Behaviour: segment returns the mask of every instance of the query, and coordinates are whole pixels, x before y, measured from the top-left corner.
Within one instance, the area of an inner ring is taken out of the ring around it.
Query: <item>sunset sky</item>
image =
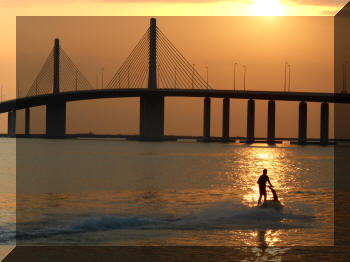
[[[71,36],[74,29],[64,30],[64,24],[69,25],[69,19],[58,25],[51,31],[49,25],[57,23],[52,19],[48,19],[48,24],[33,20],[33,27],[28,27],[22,36],[27,38],[28,45],[32,48],[31,55],[36,57],[32,66],[33,72],[27,71],[29,83],[35,75],[34,68],[38,68],[50,51],[54,37],[60,37],[64,48],[91,82],[95,83],[96,73],[105,66],[105,76],[108,81],[127,54],[147,28],[149,16],[158,16],[158,26],[192,63],[198,64],[198,72],[205,76],[204,66],[209,66],[211,86],[218,89],[229,89],[232,82],[230,71],[234,61],[248,65],[248,89],[261,90],[279,90],[283,84],[283,63],[288,60],[293,66],[292,86],[295,90],[333,92],[333,18],[283,18],[271,17],[251,19],[215,18],[210,19],[168,18],[159,16],[183,15],[188,16],[228,16],[334,16],[347,2],[343,0],[247,0],[225,1],[206,0],[178,1],[171,0],[163,1],[63,0],[37,1],[21,0],[15,1],[6,0],[1,2],[0,17],[0,30],[2,34],[0,53],[0,83],[3,87],[3,94],[6,100],[15,97],[16,73],[16,16],[116,16],[120,15],[135,16],[148,16],[130,20],[126,22],[132,26],[133,33],[126,34],[130,37],[124,41],[119,41],[122,47],[111,56],[107,56],[113,49],[105,50],[103,43],[106,39],[108,28],[104,31],[97,25],[101,39],[81,48],[73,44]],[[97,22],[92,19],[85,19],[74,23],[83,31],[81,37],[82,41],[88,41],[91,36],[87,24]],[[96,63],[92,66],[88,66],[83,57],[83,52],[93,53]],[[1,114],[0,132],[6,132],[7,128],[5,116]],[[218,45],[221,53],[207,52],[212,49],[210,45]],[[118,28],[119,22],[115,19],[115,28],[122,34],[123,27]],[[279,135],[294,136],[294,132],[283,132]],[[309,131],[316,136],[319,131],[316,124],[314,130]],[[260,42],[257,48],[246,45],[250,43]],[[42,39],[33,45],[33,36]],[[193,102],[202,111],[201,101]],[[234,135],[244,135],[243,126],[239,133]],[[195,48],[198,43],[202,44],[202,49]],[[221,132],[213,129],[214,135]],[[218,116],[217,125],[222,120]],[[78,26],[83,20],[85,25]],[[297,117],[296,111],[293,122]],[[171,110],[167,113],[173,115]],[[318,86],[316,91],[313,86]],[[175,127],[167,127],[171,130]],[[230,49],[231,44],[235,46]],[[213,109],[215,115],[215,105]]]

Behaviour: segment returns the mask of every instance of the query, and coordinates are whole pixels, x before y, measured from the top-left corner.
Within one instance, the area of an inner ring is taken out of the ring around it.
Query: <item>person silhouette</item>
[[[257,182],[259,186],[259,196],[258,205],[260,204],[262,196],[264,196],[264,203],[266,200],[266,195],[267,197],[266,188],[266,183],[267,181],[272,189],[273,187],[273,186],[270,181],[268,176],[267,175],[267,169],[265,169],[264,168],[263,173],[259,178]]]

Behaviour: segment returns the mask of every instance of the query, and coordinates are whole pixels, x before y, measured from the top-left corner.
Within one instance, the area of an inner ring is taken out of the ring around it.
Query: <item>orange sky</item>
[[[245,18],[222,18],[202,19],[178,18],[158,18],[158,25],[168,37],[184,54],[188,59],[197,65],[200,73],[205,76],[204,66],[208,65],[210,69],[210,83],[215,88],[227,90],[232,82],[231,69],[233,61],[248,64],[248,88],[259,90],[279,90],[283,84],[283,64],[287,59],[293,66],[292,86],[294,90],[311,91],[316,85],[318,91],[332,92],[333,78],[332,71],[333,63],[333,41],[322,41],[333,37],[333,25],[332,18],[294,18],[292,23],[285,18],[270,17],[260,18],[258,22]],[[256,15],[258,1],[197,1],[178,3],[170,1],[149,3],[144,1],[129,3],[114,1],[66,1],[59,5],[56,0],[31,6],[28,1],[23,0],[16,3],[10,2],[4,4],[0,12],[0,29],[4,37],[0,48],[0,84],[4,85],[3,92],[6,99],[13,98],[15,94],[15,64],[16,51],[15,46],[16,31],[15,15],[159,15]],[[101,42],[90,43],[82,48],[75,44],[73,38],[69,37],[69,30],[64,31],[64,26],[56,26],[52,32],[45,30],[46,23],[36,27],[28,28],[27,33],[41,35],[37,51],[33,49],[32,54],[38,60],[27,73],[29,79],[35,75],[35,67],[40,67],[41,58],[45,59],[52,44],[52,39],[57,35],[61,37],[63,47],[93,84],[100,68],[105,66],[105,78],[109,79],[132,47],[133,43],[141,36],[148,25],[148,17],[132,19],[133,34],[123,32],[119,29],[120,34],[126,34],[125,41],[118,41],[119,52],[114,52],[113,56],[108,56],[109,53]],[[316,1],[307,1],[307,5],[291,3],[293,1],[280,1],[283,7],[280,15],[316,15],[335,14],[341,7],[341,2],[324,1],[322,5]],[[218,106],[213,106],[213,126],[221,127],[219,114],[221,101],[212,102]],[[82,58],[87,50],[94,58],[94,66],[87,66]],[[243,105],[237,106],[238,122],[244,122],[245,104],[241,101]],[[176,118],[171,108],[176,106],[176,102],[168,102],[168,115]],[[279,132],[280,127],[277,122],[277,135],[294,136],[294,132]],[[199,115],[202,108],[202,101],[191,101],[190,105],[197,105]],[[177,120],[173,125],[165,124],[170,133],[176,130]],[[248,48],[247,42],[259,42],[259,48]],[[82,41],[89,38],[89,30],[83,28]],[[244,126],[240,124],[235,135],[244,135]],[[194,127],[201,123],[194,123],[191,134],[196,134],[202,130]],[[314,130],[310,129],[311,135],[317,136],[319,131],[316,123]],[[212,45],[223,51],[221,55],[212,51]],[[137,127],[132,125],[130,129],[120,131],[131,132]],[[264,124],[261,123],[262,135],[266,134]],[[85,25],[97,20],[85,19]],[[106,34],[102,31],[100,37],[106,41]],[[1,124],[0,132],[5,132],[5,124]],[[221,132],[213,127],[213,134]],[[55,19],[48,19],[53,25]],[[195,48],[201,42],[201,49]],[[284,118],[277,113],[277,119]],[[2,123],[6,121],[2,114]],[[206,30],[202,33],[204,23]],[[50,33],[45,35],[42,30]],[[296,114],[292,118],[296,121]],[[245,29],[249,28],[249,34]],[[242,106],[242,112],[238,113]]]

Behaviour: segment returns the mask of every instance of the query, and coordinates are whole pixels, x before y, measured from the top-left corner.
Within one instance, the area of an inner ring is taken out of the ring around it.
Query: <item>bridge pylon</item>
[[[59,85],[60,81],[59,80],[60,56],[60,50],[59,39],[56,38],[55,40],[54,47],[54,59],[53,82],[53,94],[55,94],[59,93]]]
[[[46,105],[46,137],[51,138],[62,138],[65,136],[66,128],[66,101],[54,95],[59,94],[60,90],[60,50],[59,39],[55,39],[54,46],[54,52],[53,75],[53,94],[54,96],[50,99]]]
[[[150,25],[149,44],[149,71],[148,84],[148,88],[153,90],[157,89],[157,38],[157,32],[156,19],[151,17],[150,21]]]
[[[158,141],[163,140],[164,136],[164,96],[151,93],[150,94],[146,94],[140,97],[140,136],[142,140],[149,141]],[[150,21],[149,44],[149,64],[148,77],[148,90],[152,91],[157,89],[157,32],[156,19],[151,17]]]

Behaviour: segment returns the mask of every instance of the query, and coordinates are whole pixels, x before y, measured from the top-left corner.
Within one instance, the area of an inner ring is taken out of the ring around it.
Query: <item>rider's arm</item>
[[[270,186],[273,187],[273,186],[270,181],[269,178],[267,180]]]

